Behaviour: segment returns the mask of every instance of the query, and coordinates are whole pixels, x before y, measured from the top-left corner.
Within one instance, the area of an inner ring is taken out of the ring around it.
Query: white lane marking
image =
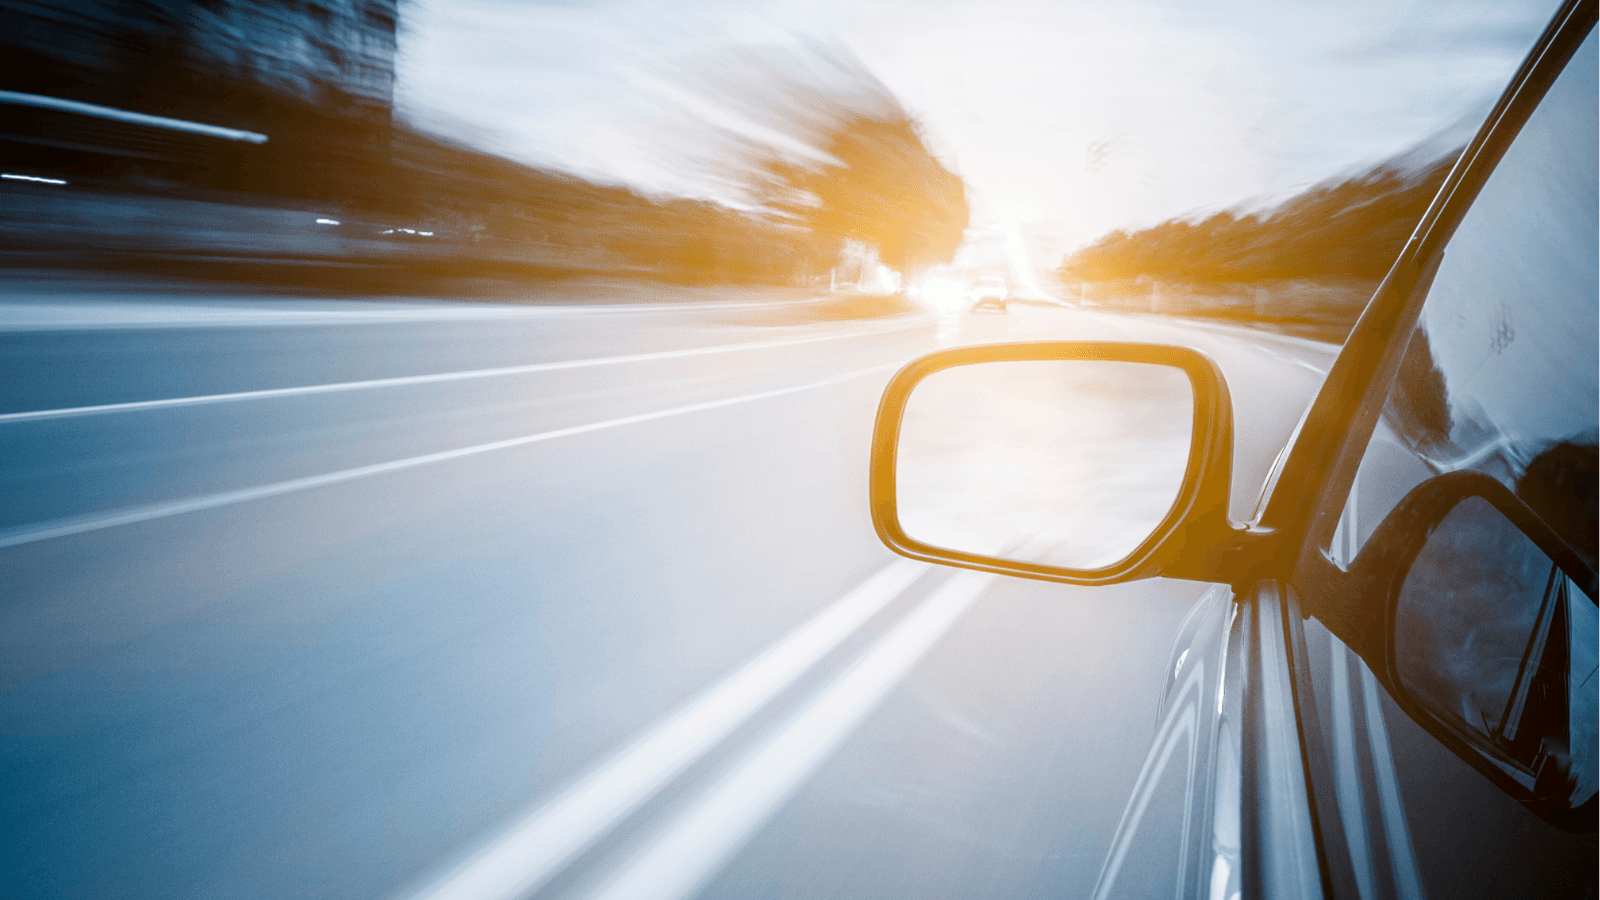
[[[996,576],[986,573],[962,572],[945,584],[759,748],[667,827],[597,893],[595,900],[682,900],[703,885],[801,785],[836,747],[932,647]]]
[[[1325,378],[1341,346],[1246,327],[1189,319],[1170,319],[1154,314],[1144,314],[1137,317],[1118,318],[1116,313],[1085,311],[1086,315],[1098,317],[1103,325],[1116,325],[1125,336],[1140,340],[1152,340],[1152,331],[1165,331],[1173,343],[1190,344],[1196,331],[1207,333],[1236,345],[1249,348],[1280,363],[1288,363],[1311,371]],[[1327,365],[1321,365],[1299,355],[1326,357]]]
[[[1274,343],[1284,347],[1293,347],[1335,357],[1342,349],[1342,342],[1329,342],[1272,331],[1268,329],[1192,317],[1178,317],[1168,320],[1230,337],[1245,337],[1259,344]]]
[[[121,109],[40,95],[9,91],[0,91],[0,102],[56,110],[153,127],[199,134],[223,139],[256,144],[266,143],[270,138],[264,134],[220,126],[140,113]]]
[[[611,428],[781,396],[835,384],[900,367],[904,363],[898,361],[857,370],[805,384],[612,419],[476,445],[215,494],[100,513],[88,514],[0,529],[0,548],[13,546],[225,506],[499,450]]]
[[[0,414],[0,425],[75,416],[139,411],[223,402],[308,395],[344,391],[407,386],[517,375],[619,364],[645,362],[719,353],[757,350],[912,330],[927,326],[918,324],[769,341],[751,342],[628,355],[529,364],[514,366],[260,390]]]
[[[1325,378],[1331,368],[1331,364],[1326,367],[1314,364],[1306,360],[1258,345],[1255,349],[1264,355],[1275,360],[1292,364],[1309,370]]]
[[[1281,335],[1256,329],[1185,320],[1185,324],[1191,324],[1198,330],[1206,331],[1251,349],[1277,362],[1290,364],[1312,371],[1324,379],[1339,351],[1339,346]],[[1314,355],[1327,358],[1327,365],[1320,365],[1307,359],[1306,355]],[[1183,328],[1168,322],[1168,327],[1181,333]]]
[[[651,797],[838,646],[931,566],[903,558],[887,567],[599,767],[588,773],[557,797],[505,831],[459,865],[421,891],[408,895],[413,900],[511,900],[531,893]]]
[[[375,322],[477,322],[501,320],[535,320],[574,316],[635,317],[644,318],[682,312],[799,308],[827,303],[835,298],[825,295],[793,300],[764,300],[747,302],[662,300],[604,303],[565,300],[560,298],[533,298],[523,303],[496,303],[433,298],[414,300],[388,298],[334,301],[273,300],[269,307],[245,298],[222,297],[198,302],[131,300],[123,293],[110,300],[90,289],[91,300],[47,301],[38,290],[23,301],[16,290],[0,307],[0,332],[145,329],[155,327],[250,327],[280,325],[369,325]]]

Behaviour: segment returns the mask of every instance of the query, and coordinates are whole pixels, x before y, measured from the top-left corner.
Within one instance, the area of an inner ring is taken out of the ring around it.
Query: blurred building
[[[385,163],[392,120],[397,0],[6,0],[0,16],[0,164],[26,173],[122,186],[163,185],[315,197],[359,185]]]

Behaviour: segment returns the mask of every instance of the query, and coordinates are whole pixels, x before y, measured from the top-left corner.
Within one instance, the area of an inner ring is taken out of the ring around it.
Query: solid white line
[[[357,300],[317,301],[311,309],[298,300],[275,301],[269,306],[259,305],[259,298],[223,295],[195,301],[134,299],[121,295],[109,300],[103,292],[85,294],[93,299],[71,301],[64,305],[41,294],[13,293],[0,308],[0,333],[207,327],[248,328],[266,326],[369,326],[375,323],[546,321],[553,318],[657,318],[682,312],[797,309],[833,301],[827,294],[791,299],[743,301],[660,299],[608,302],[574,300],[567,296],[531,297],[509,303],[432,298],[371,297]],[[933,327],[927,312],[911,311],[877,321],[902,321],[915,317]]]
[[[853,371],[805,384],[634,415],[476,445],[215,494],[100,513],[95,513],[0,529],[0,548],[13,546],[225,506],[499,450],[611,428],[796,393],[899,367],[899,361]]]
[[[595,768],[550,802],[519,821],[425,889],[409,895],[414,900],[509,900],[530,894],[669,783],[849,637],[928,569],[930,565],[903,559],[891,564],[599,767]]]
[[[64,180],[51,178],[11,173],[0,173],[0,179],[13,180],[56,185],[66,185],[68,182]]]
[[[1293,347],[1335,357],[1342,347],[1342,342],[1329,342],[1272,331],[1268,329],[1192,317],[1186,317],[1174,320],[1200,329],[1234,337],[1242,337],[1259,344],[1274,343],[1286,348]]]
[[[162,128],[257,144],[267,143],[268,135],[243,130],[139,113],[120,109],[51,97],[10,91],[0,91],[0,102],[50,109]]]
[[[596,900],[681,900],[702,886],[757,830],[932,647],[996,576],[986,573],[962,572],[945,584],[756,751],[669,826],[596,895]]]
[[[1309,361],[1272,349],[1257,345],[1256,350],[1273,359],[1295,365],[1311,371],[1322,377],[1326,377],[1331,366],[1325,367],[1317,365]]]
[[[911,330],[926,326],[919,324],[760,342],[751,342],[628,355],[530,364],[515,366],[261,390],[0,414],[0,425],[75,416],[140,411],[221,402],[299,396],[342,391],[406,386],[574,369],[607,365],[654,361],[717,353],[749,351]]]

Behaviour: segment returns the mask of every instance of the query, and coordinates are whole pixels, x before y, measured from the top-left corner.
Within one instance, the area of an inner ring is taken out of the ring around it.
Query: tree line
[[[1116,230],[1067,256],[1058,270],[1065,281],[1100,281],[1146,277],[1193,283],[1248,282],[1301,279],[1319,281],[1347,280],[1378,281],[1385,275],[1460,153],[1459,149],[1419,166],[1402,157],[1379,164],[1352,177],[1323,182],[1259,214],[1222,211],[1204,217],[1177,218],[1137,231]]]
[[[743,183],[749,202],[737,206],[693,198],[656,195],[522,164],[412,126],[393,116],[391,95],[397,8],[390,2],[329,10],[241,0],[92,5],[42,0],[0,10],[0,44],[19,74],[10,91],[269,135],[265,142],[239,142],[72,111],[0,102],[0,164],[69,186],[0,212],[0,229],[57,250],[71,242],[194,257],[183,235],[209,240],[232,228],[220,245],[255,246],[260,254],[361,253],[395,266],[409,259],[461,267],[488,264],[525,277],[587,270],[679,281],[808,284],[825,278],[848,241],[874,245],[881,260],[906,273],[951,258],[968,221],[964,184],[932,153],[914,116],[849,53],[810,48],[781,59],[763,50],[764,76],[706,91],[707,102],[728,101],[770,131],[789,131],[790,145],[810,148],[801,157],[758,141],[707,165],[726,168],[716,176]],[[172,210],[170,227],[114,235],[117,207]],[[283,229],[300,211],[312,212],[299,236]],[[710,118],[695,125],[706,134],[718,128]],[[209,207],[215,222],[195,222]],[[39,228],[21,219],[38,212]]]

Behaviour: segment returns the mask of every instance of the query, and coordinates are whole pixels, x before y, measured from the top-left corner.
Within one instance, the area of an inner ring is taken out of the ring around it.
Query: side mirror
[[[1223,376],[1213,362],[1195,350],[1146,344],[1091,342],[1036,342],[965,347],[937,352],[909,363],[891,382],[880,405],[873,445],[871,503],[874,525],[885,543],[905,556],[984,570],[1077,584],[1101,584],[1163,574],[1188,546],[1213,547],[1231,530],[1226,518],[1231,458],[1231,408]]]
[[[1600,618],[1597,614],[1595,573],[1530,509],[1494,478],[1471,471],[1436,477],[1413,491],[1376,531],[1350,570],[1372,599],[1384,602],[1383,666],[1387,688],[1408,715],[1530,810],[1560,827],[1575,831],[1596,830],[1597,754],[1597,659],[1600,655]]]

